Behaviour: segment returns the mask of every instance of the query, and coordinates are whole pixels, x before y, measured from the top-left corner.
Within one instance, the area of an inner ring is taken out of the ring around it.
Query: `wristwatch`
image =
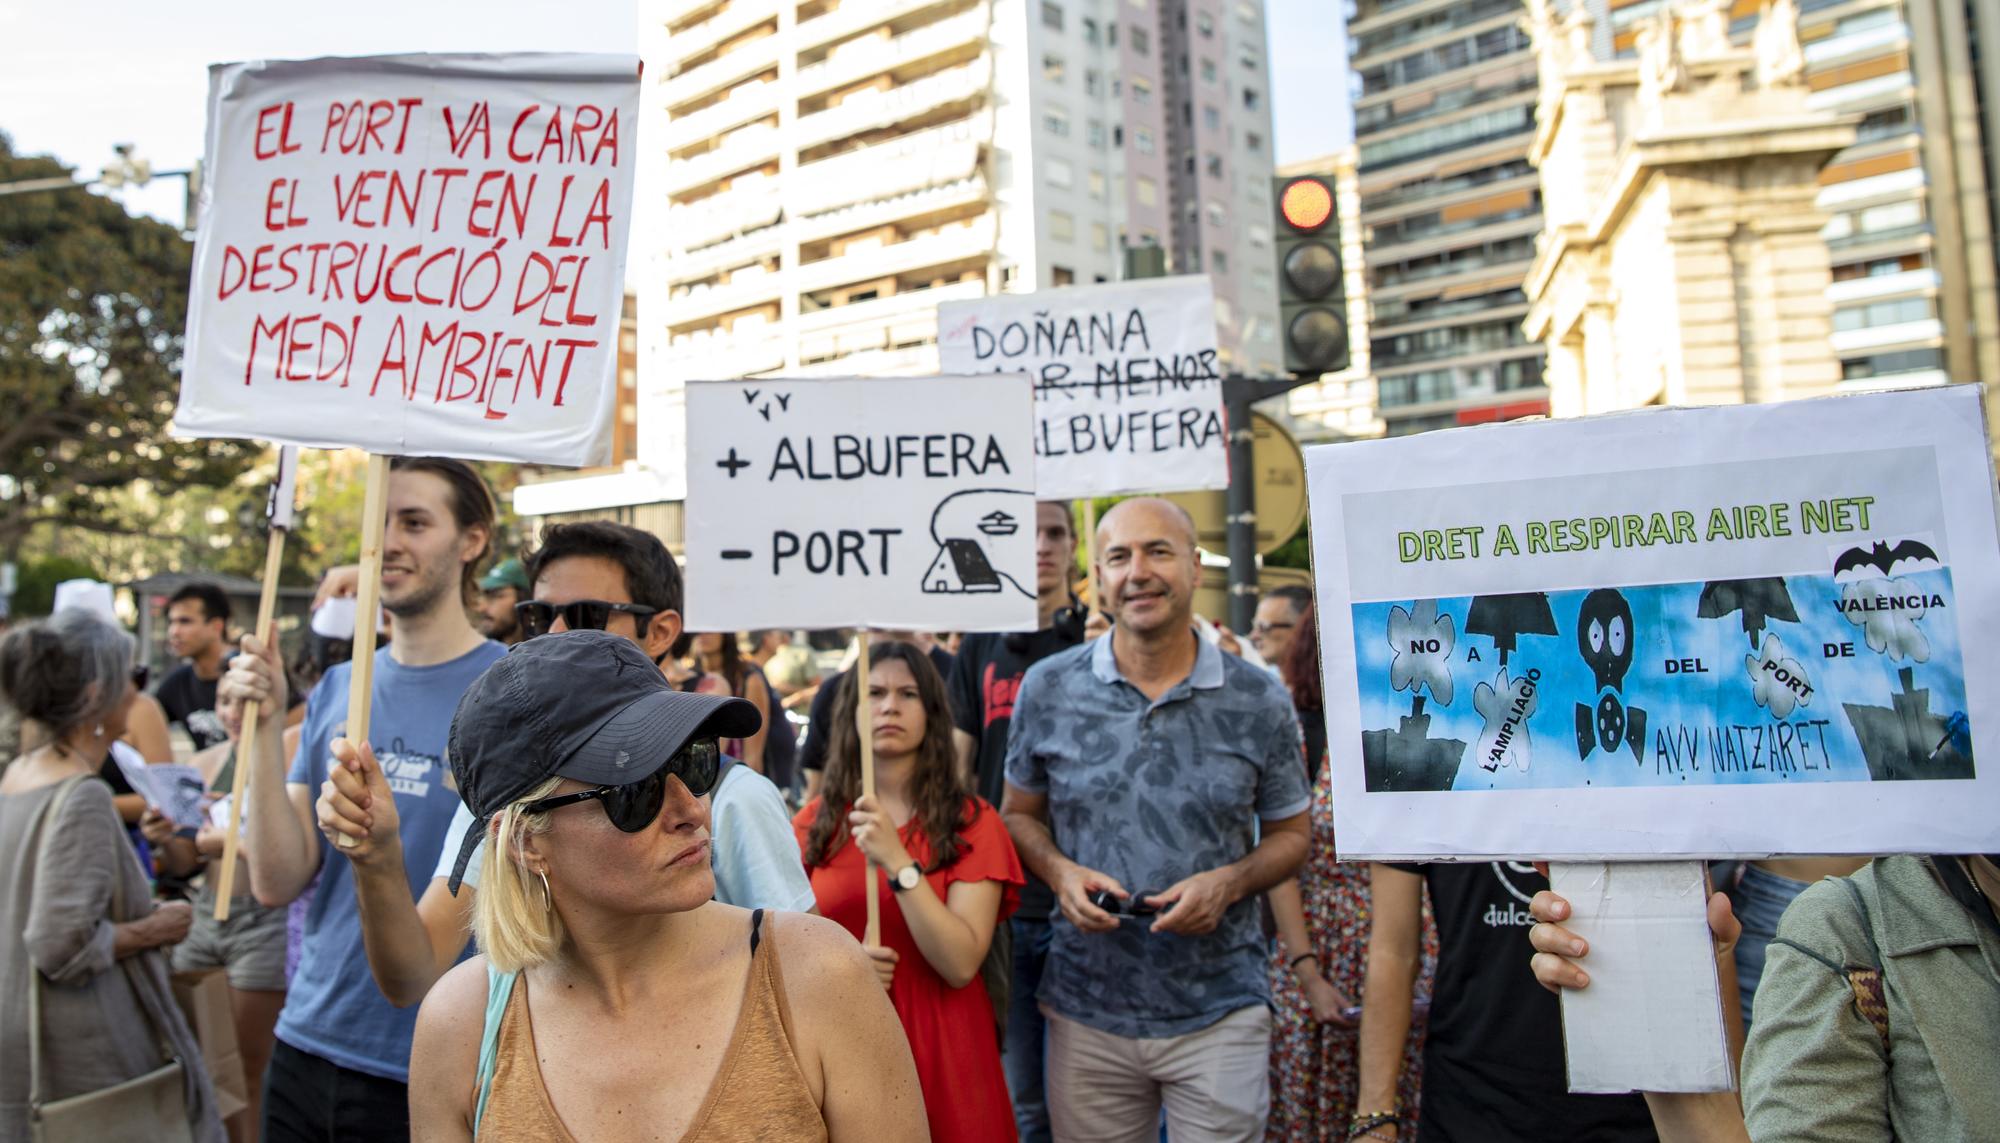
[[[913,862],[908,865],[896,871],[889,876],[892,890],[899,892],[914,889],[920,883],[922,875],[920,863]]]

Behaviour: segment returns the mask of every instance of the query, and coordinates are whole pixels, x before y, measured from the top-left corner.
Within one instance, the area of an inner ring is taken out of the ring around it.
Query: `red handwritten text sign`
[[[256,438],[300,445],[574,465],[601,460],[613,398],[638,128],[638,67],[634,57],[569,54],[393,56],[219,65],[211,69],[210,112],[185,364],[174,431],[187,436]]]

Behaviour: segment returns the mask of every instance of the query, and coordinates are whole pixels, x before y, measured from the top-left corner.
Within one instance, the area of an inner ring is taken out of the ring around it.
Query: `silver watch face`
[[[919,881],[921,876],[919,869],[914,865],[908,865],[899,870],[896,876],[897,885],[906,890],[914,888]]]

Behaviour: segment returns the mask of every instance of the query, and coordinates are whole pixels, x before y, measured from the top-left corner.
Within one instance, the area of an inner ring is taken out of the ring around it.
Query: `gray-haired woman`
[[[189,1137],[202,1143],[219,1143],[224,1134],[197,1042],[172,998],[161,948],[179,941],[189,929],[190,909],[185,903],[154,906],[147,877],[126,842],[109,787],[96,777],[112,743],[124,732],[124,713],[132,688],[132,641],[122,630],[87,611],[66,611],[47,621],[16,629],[0,640],[0,700],[14,707],[23,721],[22,752],[0,780],[0,940],[0,1061],[0,1143],[30,1139],[32,1105],[95,1092],[157,1071],[171,1054],[182,1063],[187,1129],[157,1123],[103,1124],[104,1139]],[[30,997],[40,992],[41,1091],[30,1091]]]

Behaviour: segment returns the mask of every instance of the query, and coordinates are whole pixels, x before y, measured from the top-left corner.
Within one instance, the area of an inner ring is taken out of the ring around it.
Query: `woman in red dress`
[[[1018,1138],[1001,1064],[994,1011],[980,973],[996,928],[1015,908],[1023,871],[997,810],[973,794],[958,772],[951,736],[952,722],[943,682],[925,654],[908,643],[876,644],[867,687],[875,770],[875,797],[861,797],[858,727],[854,716],[832,720],[822,794],[803,807],[793,821],[820,912],[862,938],[866,921],[866,877],[872,873],[880,886],[881,948],[869,949],[911,1045],[925,1099],[931,1136],[942,1143],[1011,1143]],[[843,680],[836,710],[854,711],[856,671]]]

